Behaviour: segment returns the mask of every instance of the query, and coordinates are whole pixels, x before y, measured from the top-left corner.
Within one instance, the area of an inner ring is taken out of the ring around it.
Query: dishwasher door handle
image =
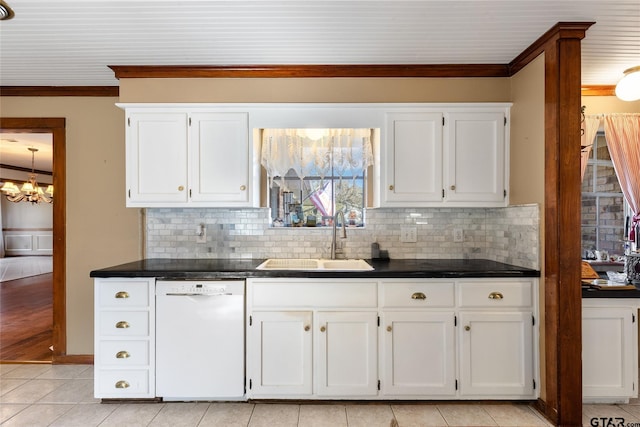
[[[214,297],[217,296],[230,296],[235,294],[229,293],[217,293],[213,294],[197,293],[166,293],[165,296],[190,296],[188,297],[195,296],[201,296],[205,297],[210,296]]]

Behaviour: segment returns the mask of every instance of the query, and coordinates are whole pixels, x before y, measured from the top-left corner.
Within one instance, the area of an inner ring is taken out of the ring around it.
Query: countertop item
[[[540,277],[540,271],[536,270],[483,259],[412,259],[390,260],[367,260],[375,269],[371,271],[312,271],[272,270],[268,271],[255,269],[265,260],[261,259],[145,259],[102,269],[91,271],[90,276],[95,278],[122,277],[155,277],[161,279],[243,279],[253,277],[327,278],[453,278],[496,277],[507,278]]]
[[[582,285],[582,298],[635,298],[640,299],[640,281],[635,281],[631,284],[635,286],[635,289],[599,289],[593,286],[587,285]],[[621,285],[625,285],[622,282]]]

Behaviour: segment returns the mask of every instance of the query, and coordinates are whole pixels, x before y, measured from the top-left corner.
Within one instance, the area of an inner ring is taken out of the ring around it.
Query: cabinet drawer
[[[101,366],[111,366],[115,367],[120,366],[144,366],[149,365],[149,342],[145,340],[140,341],[103,341],[99,342],[98,355]]]
[[[533,303],[533,286],[531,281],[511,281],[489,282],[471,282],[458,283],[458,297],[459,307],[467,308],[470,307],[531,307]]]
[[[146,396],[150,395],[149,378],[149,374],[148,370],[102,370],[98,372],[96,382],[98,385],[95,391],[97,397],[125,397]]]
[[[413,308],[428,307],[451,307],[455,305],[454,282],[424,282],[416,281],[414,282],[384,282],[382,285],[382,306],[386,308],[393,307],[409,307]]]
[[[256,282],[249,288],[253,299],[252,307],[304,307],[323,308],[340,307],[363,308],[367,307],[372,308],[377,307],[377,282],[356,282],[335,280],[331,279],[319,281],[292,281]]]
[[[104,311],[99,314],[100,336],[121,337],[137,336],[141,337],[149,335],[149,313],[146,311],[122,311],[114,312]]]
[[[109,308],[116,308],[145,307],[149,306],[149,281],[137,281],[122,279],[115,281],[100,281],[97,285],[97,290],[99,297],[100,307]]]

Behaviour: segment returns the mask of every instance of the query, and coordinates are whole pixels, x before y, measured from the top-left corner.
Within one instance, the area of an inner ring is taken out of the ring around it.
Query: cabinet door
[[[386,140],[384,181],[381,189],[383,205],[419,206],[425,202],[442,202],[442,113],[389,113],[386,119],[387,131]]]
[[[187,202],[187,146],[187,113],[159,112],[136,112],[129,114],[127,119],[126,156],[127,180],[127,206],[146,206],[150,203],[167,204],[183,202]]]
[[[336,397],[353,395],[364,396],[377,396],[377,312],[318,312],[315,333],[317,337],[317,395],[322,396],[329,396]]]
[[[466,397],[472,396],[513,397],[534,397],[533,374],[533,329],[531,312],[460,312],[460,395]]]
[[[248,113],[193,113],[191,117],[190,139],[191,151],[190,196],[193,202],[209,202],[232,203],[232,205],[246,205],[249,201],[249,164]]]
[[[382,390],[385,395],[435,395],[440,396],[455,395],[455,377],[454,312],[426,312],[383,312],[382,353],[384,357],[384,372],[382,382]]]
[[[637,348],[635,339],[637,330],[634,317],[635,308],[627,307],[584,307],[582,313],[582,370],[583,396],[587,398],[627,398],[635,396],[637,392],[634,385],[637,374],[635,368],[637,361]]]
[[[446,201],[457,202],[495,202],[499,204],[506,204],[505,199],[505,115],[501,112],[467,113],[449,113],[446,118],[447,126],[447,132],[445,136],[446,181],[445,185],[446,195]]]
[[[252,314],[247,336],[247,376],[250,381],[247,394],[251,396],[276,396],[281,397],[310,395],[312,391],[312,313],[308,311],[287,311],[283,312],[256,312]]]

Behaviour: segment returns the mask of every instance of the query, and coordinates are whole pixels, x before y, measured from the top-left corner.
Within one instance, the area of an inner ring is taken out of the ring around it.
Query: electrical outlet
[[[401,229],[400,241],[404,243],[416,243],[417,241],[417,227],[406,226],[402,226]]]
[[[204,224],[200,224],[197,229],[196,234],[196,243],[206,243],[206,227]]]
[[[464,233],[462,228],[454,228],[453,231],[453,242],[459,243],[464,242]]]

